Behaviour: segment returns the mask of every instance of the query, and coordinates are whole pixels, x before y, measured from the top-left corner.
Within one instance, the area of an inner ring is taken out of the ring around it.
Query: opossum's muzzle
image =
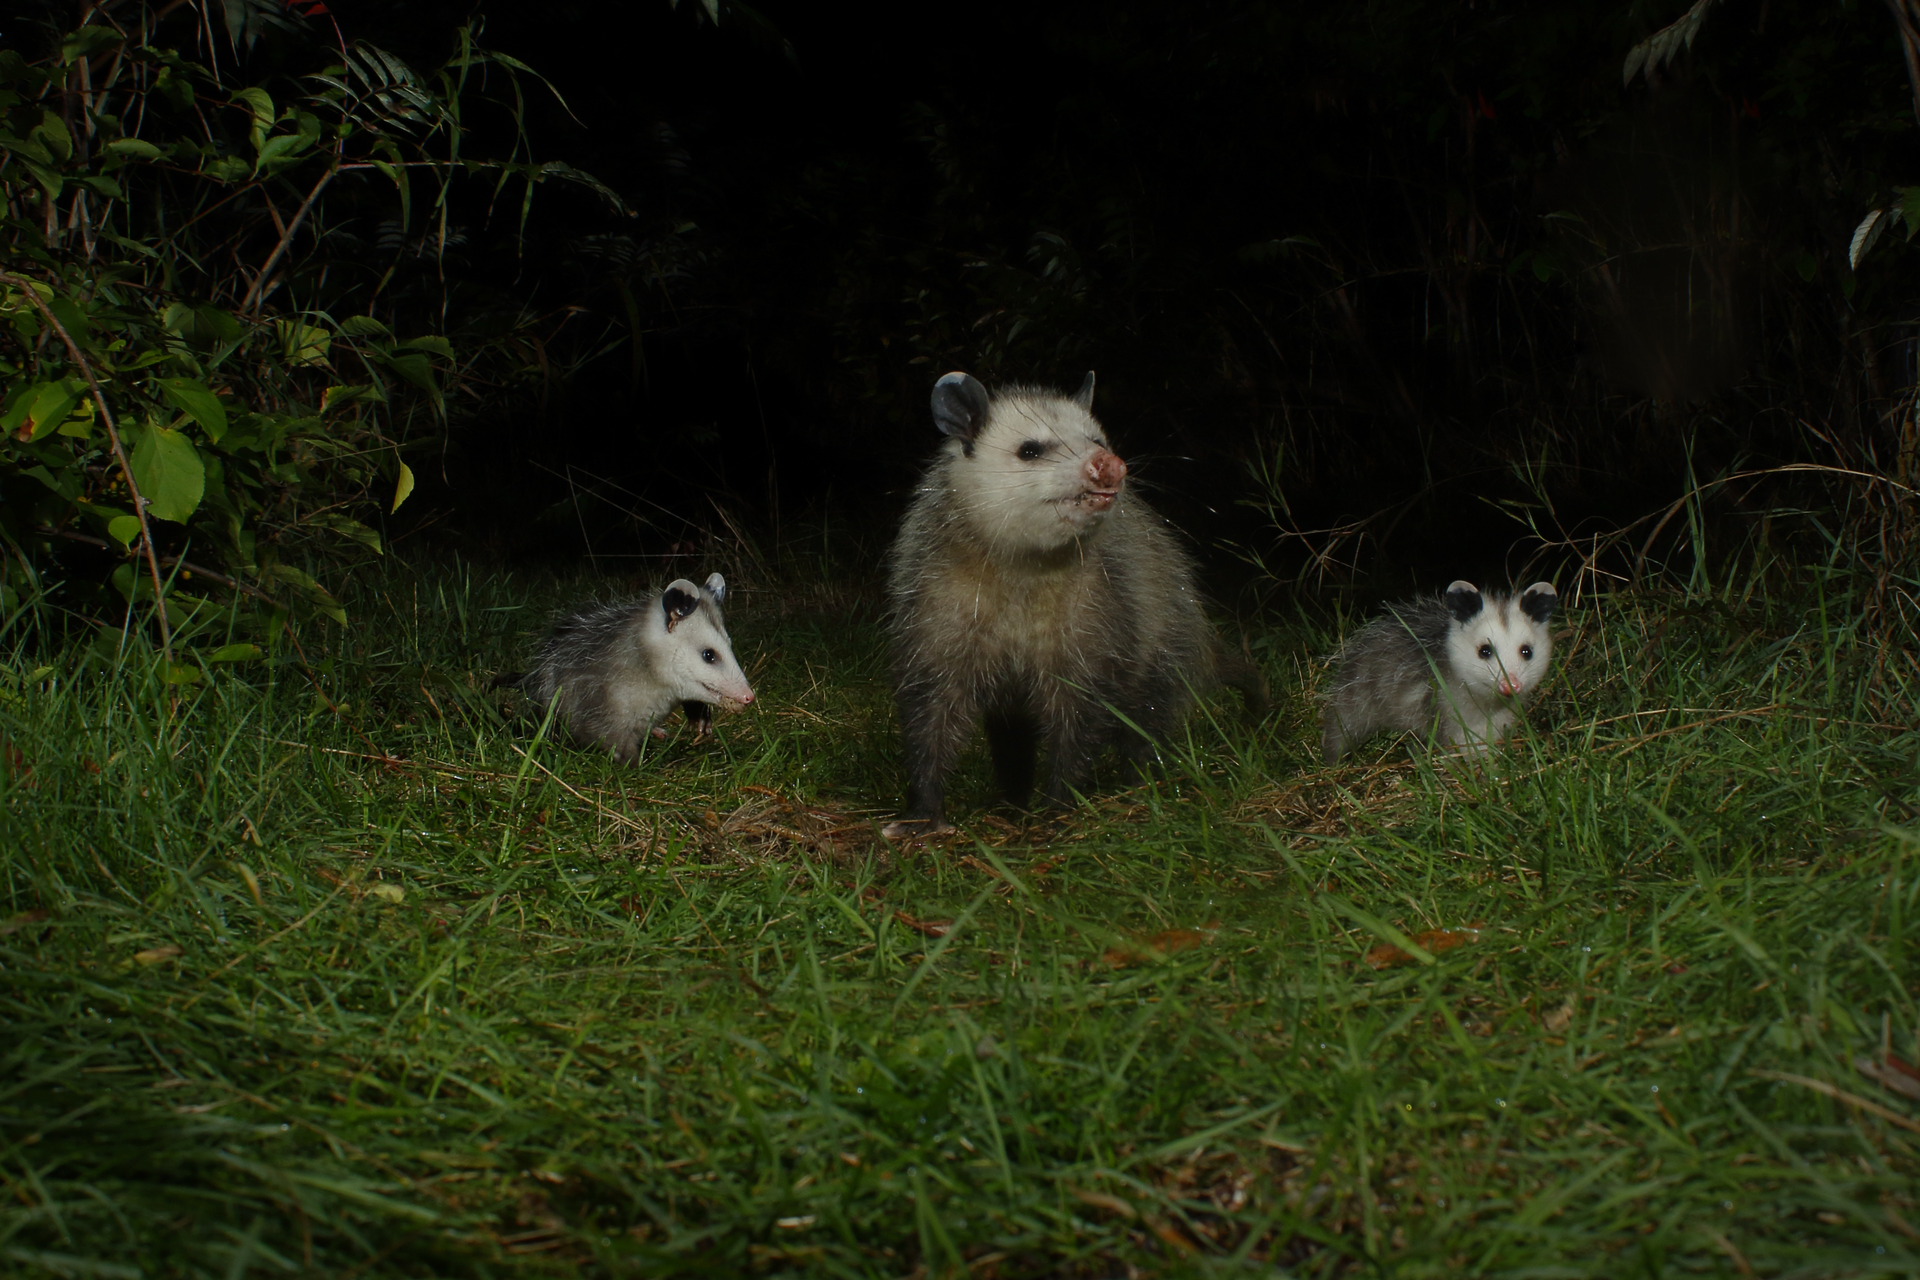
[[[1105,449],[1095,450],[1083,466],[1083,476],[1089,486],[1082,496],[1083,503],[1094,511],[1103,511],[1110,507],[1118,494],[1127,472],[1127,466],[1119,456]]]
[[[1502,673],[1498,683],[1498,690],[1501,695],[1509,697],[1514,696],[1521,692],[1524,682],[1520,676],[1512,673]]]

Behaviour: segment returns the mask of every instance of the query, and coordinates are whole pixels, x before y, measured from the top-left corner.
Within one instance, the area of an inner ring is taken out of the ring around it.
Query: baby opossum
[[[1254,669],[1222,656],[1195,585],[1193,565],[1163,520],[1125,487],[1127,468],[1090,412],[1095,381],[1092,372],[1074,397],[1018,386],[992,395],[972,376],[950,372],[931,393],[934,423],[947,438],[912,499],[892,551],[889,584],[894,678],[909,777],[908,814],[883,829],[890,838],[944,828],[944,782],[963,747],[982,720],[999,785],[1010,804],[1024,807],[1034,786],[1037,747],[1044,740],[1049,758],[1046,802],[1063,806],[1086,783],[1099,750],[1114,743],[1142,765],[1188,710],[1193,691],[1223,676],[1243,686],[1251,704],[1265,694]]]
[[[1455,580],[1441,597],[1424,597],[1396,605],[1349,637],[1335,658],[1337,669],[1323,713],[1323,756],[1328,765],[1337,763],[1347,749],[1381,729],[1431,734],[1438,743],[1484,751],[1488,744],[1504,736],[1516,720],[1518,708],[1544,678],[1552,646],[1547,624],[1558,603],[1555,588],[1544,580],[1528,587],[1515,599],[1500,593],[1483,594],[1469,582]]]
[[[645,600],[590,607],[561,618],[536,654],[534,667],[518,681],[542,713],[558,694],[557,714],[577,741],[603,744],[622,763],[634,760],[644,734],[666,737],[656,725],[679,703],[699,735],[711,728],[711,704],[746,706],[755,697],[735,658],[720,608],[727,587],[717,572],[701,586],[679,578]]]

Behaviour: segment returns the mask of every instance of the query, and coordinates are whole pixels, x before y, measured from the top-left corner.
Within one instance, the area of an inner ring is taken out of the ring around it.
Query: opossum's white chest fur
[[[1056,674],[1072,677],[1102,655],[1110,628],[1099,626],[1102,603],[1082,555],[1089,549],[1074,544],[1048,557],[993,558],[979,543],[948,546],[937,571],[927,576],[919,593],[919,615],[928,634],[945,638],[948,659],[956,669],[970,672],[974,683],[1026,682]]]

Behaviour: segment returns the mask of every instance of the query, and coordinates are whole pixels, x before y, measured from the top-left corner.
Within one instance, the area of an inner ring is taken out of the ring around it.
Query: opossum
[[[1086,785],[1098,752],[1115,744],[1140,766],[1152,761],[1156,744],[1180,724],[1195,692],[1224,675],[1257,704],[1265,692],[1252,665],[1222,656],[1194,580],[1194,566],[1164,521],[1126,487],[1127,468],[1091,411],[1095,374],[1071,397],[1022,386],[993,394],[964,372],[940,378],[931,395],[934,423],[947,438],[911,500],[891,556],[889,583],[893,673],[909,782],[907,814],[883,830],[891,838],[944,828],[945,780],[963,747],[982,720],[998,782],[1008,803],[1023,808],[1031,796],[1041,742],[1049,755],[1045,802],[1063,807]]]
[[[1547,624],[1559,601],[1551,582],[1535,582],[1515,598],[1499,593],[1484,594],[1468,581],[1453,581],[1442,597],[1425,597],[1398,604],[1348,638],[1337,655],[1334,681],[1325,697],[1322,746],[1326,763],[1336,764],[1347,749],[1381,729],[1431,734],[1437,743],[1480,751],[1504,736],[1517,719],[1519,707],[1545,677],[1552,647]]]
[[[656,725],[678,704],[699,736],[710,730],[712,705],[745,706],[755,697],[735,657],[720,608],[726,589],[723,577],[716,572],[701,586],[679,578],[646,599],[591,607],[562,617],[537,651],[533,668],[517,681],[543,714],[558,693],[557,714],[577,742],[602,744],[623,764],[636,758],[643,735],[666,736]]]

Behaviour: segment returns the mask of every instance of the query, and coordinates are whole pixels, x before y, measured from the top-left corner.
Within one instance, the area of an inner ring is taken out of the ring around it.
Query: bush
[[[100,603],[165,601],[160,636],[225,634],[237,623],[275,636],[287,619],[347,617],[314,572],[341,552],[382,551],[376,513],[398,508],[414,486],[407,455],[440,441],[448,423],[448,394],[463,380],[510,381],[522,365],[494,296],[463,306],[445,282],[441,255],[462,237],[449,211],[469,196],[527,215],[535,184],[555,175],[613,194],[565,165],[472,158],[473,135],[511,139],[511,156],[525,155],[520,62],[480,49],[471,30],[458,31],[450,59],[428,76],[366,42],[324,47],[301,18],[257,0],[228,7],[224,41],[192,6],[109,15],[97,7],[36,60],[0,51],[0,180],[8,270],[0,274],[0,376],[5,376],[0,461],[0,602],[8,612],[45,599],[52,564],[91,585]],[[196,591],[211,584],[269,606],[240,613]],[[476,131],[468,116],[490,101],[503,109]],[[252,67],[311,66],[297,77]],[[246,57],[198,56],[197,51],[246,50]],[[487,337],[453,343],[461,329]]]

